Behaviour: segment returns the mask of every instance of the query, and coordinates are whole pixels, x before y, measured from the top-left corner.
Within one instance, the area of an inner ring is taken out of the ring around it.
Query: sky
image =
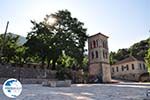
[[[90,36],[95,34],[99,32],[108,36],[109,50],[112,51],[116,51],[119,49],[123,48],[127,48],[134,44],[135,43],[148,38],[149,36],[150,38],[150,0],[0,0],[0,33],[4,33],[7,21],[11,22],[10,23],[8,28],[8,32],[11,32],[19,35],[26,36],[27,36],[28,32],[30,32],[33,25],[31,24],[30,20],[35,20],[39,22],[42,21],[46,14],[49,14],[57,12],[59,10],[63,10],[67,9],[71,12],[72,16],[78,18],[79,21],[84,22],[84,27],[87,28],[87,34]],[[87,44],[86,47],[87,49]]]

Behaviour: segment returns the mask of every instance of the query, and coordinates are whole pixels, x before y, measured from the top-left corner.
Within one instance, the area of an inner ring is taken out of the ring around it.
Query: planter
[[[56,81],[50,81],[50,86],[52,87],[56,87]]]
[[[43,83],[42,81],[42,86],[55,87],[56,87],[56,81],[44,81]]]
[[[48,81],[42,82],[42,86],[55,87],[70,87],[71,85],[71,80],[66,80],[62,81]]]
[[[57,81],[56,83],[56,87],[70,87],[71,85],[71,80],[66,80],[64,81]]]
[[[66,84],[67,84],[71,86],[72,81],[70,80],[65,80]]]

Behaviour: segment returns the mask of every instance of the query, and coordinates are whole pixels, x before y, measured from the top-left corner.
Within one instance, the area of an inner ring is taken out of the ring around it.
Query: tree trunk
[[[50,66],[50,61],[52,60],[48,59],[48,65],[47,67],[49,70]]]
[[[56,68],[56,64],[55,66],[56,60],[53,60],[52,65],[52,70],[55,70]]]
[[[44,65],[45,57],[42,57],[42,67],[44,70]]]

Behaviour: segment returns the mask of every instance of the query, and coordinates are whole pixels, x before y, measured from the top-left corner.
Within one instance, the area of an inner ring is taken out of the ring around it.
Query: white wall
[[[132,80],[138,80],[139,76],[142,74],[147,72],[147,70],[146,65],[144,70],[143,65],[144,64],[146,64],[142,61],[131,61],[133,62],[124,63],[124,64],[112,65],[111,68],[111,73],[112,77],[118,78],[122,78]],[[122,69],[122,65],[124,66],[128,65],[128,68],[130,69],[126,70],[126,68],[123,72]],[[140,70],[139,64],[140,62],[142,66],[141,65],[141,69]],[[119,70],[117,73],[116,68],[117,66]],[[134,69],[132,69],[132,64],[134,64]],[[112,69],[112,68],[114,68],[114,73]]]

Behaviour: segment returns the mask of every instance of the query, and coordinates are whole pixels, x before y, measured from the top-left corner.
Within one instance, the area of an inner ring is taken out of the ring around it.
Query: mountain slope
[[[14,37],[19,36],[18,43],[22,45],[27,41],[25,36],[24,38],[23,36],[12,33],[8,33],[6,34],[10,34]]]

